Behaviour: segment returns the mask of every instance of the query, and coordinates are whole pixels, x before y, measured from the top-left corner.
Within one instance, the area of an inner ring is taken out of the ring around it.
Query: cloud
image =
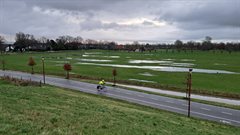
[[[225,1],[222,0],[218,1],[212,0],[208,2],[201,1],[197,1],[184,3],[182,2],[177,3],[173,1],[169,2],[166,7],[156,13],[159,15],[158,20],[164,20],[171,23],[175,24],[184,29],[207,29],[219,27],[240,27],[240,9],[239,11],[240,6],[240,2],[237,0],[228,0],[230,1],[225,0]]]
[[[240,30],[240,1],[236,0],[211,0],[207,1],[191,0],[173,0],[165,1],[151,0],[147,1],[143,0],[123,0],[119,1],[113,0],[43,0],[40,1],[36,0],[0,0],[0,34],[13,36],[17,32],[23,32],[33,34],[37,36],[46,36],[52,38],[62,35],[81,36],[85,38],[90,38],[98,40],[106,39],[120,41],[124,40],[155,41],[164,42],[178,39],[193,40],[197,40],[203,38],[208,35],[213,37],[213,39],[224,39],[239,40]]]

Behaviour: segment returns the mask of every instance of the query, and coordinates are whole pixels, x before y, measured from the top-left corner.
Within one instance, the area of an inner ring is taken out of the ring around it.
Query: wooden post
[[[189,76],[188,81],[189,79],[188,83],[189,81],[188,87],[189,85],[188,96],[188,117],[190,117],[190,111],[191,107],[190,109],[191,103],[190,105],[191,99],[191,94],[192,80],[192,69],[189,69]]]

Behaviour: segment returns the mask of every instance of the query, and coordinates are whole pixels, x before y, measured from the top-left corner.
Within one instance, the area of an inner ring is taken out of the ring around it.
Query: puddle
[[[192,67],[196,64],[190,63],[163,63],[159,65],[169,66],[173,66],[174,68],[174,66],[179,67]]]
[[[150,73],[146,72],[144,73],[139,73],[139,75],[148,76],[156,76]]]
[[[173,66],[180,67],[191,67],[195,65],[196,64],[190,63],[175,63],[171,61],[168,61],[164,60],[166,61],[152,60],[130,60],[129,63],[137,63],[135,64],[145,63],[149,64],[158,63],[161,65],[166,66],[172,66],[175,67]]]
[[[157,82],[145,80],[133,79],[128,79],[128,80],[141,82],[146,82],[151,83],[155,83]]]
[[[102,60],[98,59],[77,59],[77,60],[89,62],[112,62],[112,60],[104,60],[100,59]]]
[[[152,63],[150,64],[155,63],[172,63],[172,61],[166,61],[152,60],[130,60],[129,63],[136,63],[134,64],[147,63],[149,64]]]
[[[190,62],[196,61],[197,60],[189,59],[182,59],[179,61]]]
[[[82,57],[97,57],[110,58],[120,58],[120,56],[108,56],[94,55],[84,55],[86,54],[82,55]]]
[[[165,61],[174,61],[176,59],[162,59]]]
[[[55,66],[59,66],[63,67],[63,64],[55,64]]]
[[[69,74],[77,74],[74,72],[69,72]]]
[[[90,53],[85,52],[84,54],[90,54],[88,55],[95,54],[102,54],[102,52],[88,52]]]
[[[65,61],[48,61],[51,62],[58,63],[62,63],[63,64],[67,62]]]
[[[82,55],[82,57],[90,57],[90,55]]]
[[[73,59],[70,57],[66,57],[66,59],[71,60]]]
[[[109,67],[113,67],[128,68],[146,69],[147,69],[155,71],[159,71],[174,72],[188,72],[189,70],[189,68],[179,67],[172,67],[168,66],[170,67],[164,66],[142,66],[130,65],[126,65],[110,64],[105,64],[89,63],[82,63],[80,62],[75,64],[90,65],[105,66]],[[207,73],[214,74],[218,73],[229,74],[238,74],[238,73],[222,70],[215,70],[201,69],[193,68],[193,72],[202,73]]]
[[[120,56],[105,56],[103,57],[115,58],[120,58]]]
[[[227,64],[215,63],[214,64],[214,65],[221,66],[226,66]]]

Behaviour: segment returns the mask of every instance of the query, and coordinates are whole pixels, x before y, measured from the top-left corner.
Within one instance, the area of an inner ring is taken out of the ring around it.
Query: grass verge
[[[0,80],[0,126],[0,134],[8,135],[9,134],[100,134],[98,135],[107,134],[122,134],[126,135],[139,134],[162,134],[167,135],[176,134],[195,135],[199,134],[236,135],[240,133],[240,128],[230,126],[208,121],[191,118],[190,119],[184,116],[164,111],[153,109],[151,108],[111,99],[96,95],[92,95],[70,90],[66,90],[50,86],[45,86],[41,87],[35,86],[17,86],[5,81]]]

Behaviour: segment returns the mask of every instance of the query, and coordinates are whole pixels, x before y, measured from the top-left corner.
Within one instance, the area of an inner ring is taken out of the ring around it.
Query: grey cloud
[[[218,1],[212,0],[208,2],[200,1],[190,2],[185,4],[183,3],[176,3],[172,2],[168,3],[169,5],[164,8],[157,13],[159,16],[158,20],[164,20],[171,23],[174,23],[185,29],[206,29],[218,27],[240,27],[240,1],[236,0],[224,0]]]
[[[239,39],[238,35],[240,35],[240,0],[210,0],[206,1],[194,0],[143,0],[20,0],[0,0],[0,29],[0,33],[14,35],[15,33],[20,31],[36,35],[49,36],[69,35],[74,36],[76,35],[85,36],[80,34],[85,34],[93,38],[99,38],[99,34],[103,38],[107,39],[110,37],[116,40],[120,35],[122,39],[135,39],[139,38],[142,40],[168,40],[180,38],[183,39],[198,39],[207,35],[217,38],[228,39]],[[166,21],[166,26],[157,27],[150,21],[145,21],[155,19],[161,22]],[[146,20],[137,24],[123,23],[124,22],[136,19],[147,18]],[[41,10],[38,12],[34,11],[32,7],[37,7]],[[113,36],[118,35],[118,37]]]

